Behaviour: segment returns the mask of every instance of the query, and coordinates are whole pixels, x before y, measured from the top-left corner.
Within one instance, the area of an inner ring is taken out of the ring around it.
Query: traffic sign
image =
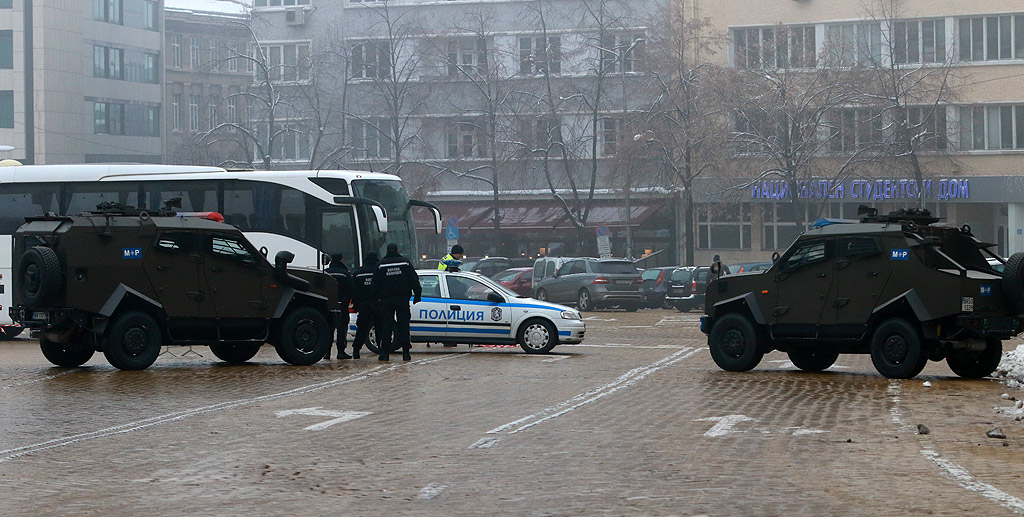
[[[602,224],[601,224],[596,227],[596,232],[597,236],[601,237],[605,236],[609,236],[610,234],[609,230],[606,225]]]
[[[448,226],[446,229],[446,239],[450,241],[458,241],[459,231],[458,226]]]
[[[447,227],[451,228],[452,227],[458,227],[458,220],[456,216],[451,216],[451,215],[446,217],[445,223]]]

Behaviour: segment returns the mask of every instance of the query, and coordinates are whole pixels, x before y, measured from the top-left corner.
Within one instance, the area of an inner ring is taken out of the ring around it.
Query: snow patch
[[[1005,379],[1006,384],[1013,389],[1024,389],[1024,345],[1018,345],[1016,349],[1011,351],[1005,352],[999,365],[993,375],[998,378]],[[1000,408],[1000,412],[1019,420],[1024,419],[1024,408],[1019,400],[1017,403],[1008,408]],[[1004,400],[1014,400],[1007,394],[1003,394]]]

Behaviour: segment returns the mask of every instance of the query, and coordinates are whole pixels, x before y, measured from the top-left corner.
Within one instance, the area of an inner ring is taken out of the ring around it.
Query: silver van
[[[533,289],[535,298],[556,303],[575,304],[580,311],[588,311],[598,308],[617,306],[632,312],[641,307],[643,300],[641,275],[631,261],[620,259],[568,258],[538,258],[534,267]]]

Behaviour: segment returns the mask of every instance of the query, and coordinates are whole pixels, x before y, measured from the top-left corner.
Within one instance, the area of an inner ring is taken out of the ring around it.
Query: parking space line
[[[51,379],[79,371],[78,369],[68,369],[68,370],[55,374],[46,376],[39,378],[22,381],[14,383],[8,385],[0,386],[0,390],[3,390],[22,386]]]
[[[505,433],[510,435],[518,433],[571,412],[585,405],[598,400],[635,384],[650,374],[660,370],[692,356],[704,348],[691,349],[687,347],[653,363],[630,370],[609,383],[589,390],[560,403],[544,409],[538,412],[505,424],[486,432],[486,434],[494,434]],[[484,438],[474,443],[470,448],[488,448],[497,443],[497,438],[492,442],[482,446],[488,438]]]
[[[365,372],[276,393],[231,401],[179,411],[93,431],[50,440],[38,443],[0,451],[0,463],[4,463],[32,453],[53,449],[106,437],[127,433],[174,422],[192,417],[258,403],[294,396],[303,395],[346,384],[375,377],[402,368],[428,364],[469,355],[464,353],[389,365],[378,365]]]
[[[979,493],[983,497],[997,502],[1017,513],[1024,513],[1024,501],[977,479],[962,467],[942,458],[940,454],[932,449],[924,449],[920,452],[927,458],[933,461],[941,470],[944,475],[963,488]]]

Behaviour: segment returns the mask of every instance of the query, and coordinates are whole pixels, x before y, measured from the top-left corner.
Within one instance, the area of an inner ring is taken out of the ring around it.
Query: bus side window
[[[11,234],[25,222],[24,217],[28,215],[44,215],[47,211],[58,212],[57,189],[50,186],[44,186],[28,184],[8,184],[0,186],[0,234]]]
[[[184,212],[199,212],[218,211],[217,202],[217,186],[215,182],[209,181],[161,181],[159,182],[149,182],[145,183],[146,208],[150,210],[156,210],[163,207],[165,202],[173,198],[181,198],[181,207],[176,210]]]
[[[77,182],[68,182],[69,202],[65,213],[72,215],[87,211],[95,211],[99,203],[114,202],[122,205],[140,207],[140,200],[138,195],[139,189],[138,183],[132,182],[91,182],[87,183]]]

